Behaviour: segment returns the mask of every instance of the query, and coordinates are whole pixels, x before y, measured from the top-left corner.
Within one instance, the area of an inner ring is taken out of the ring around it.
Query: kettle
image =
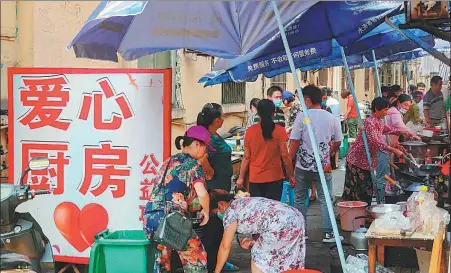
[[[368,230],[367,228],[363,227],[362,227],[357,230],[353,231],[351,234],[350,241],[351,245],[353,245],[356,251],[364,251],[368,250],[368,241],[366,237],[365,237]]]

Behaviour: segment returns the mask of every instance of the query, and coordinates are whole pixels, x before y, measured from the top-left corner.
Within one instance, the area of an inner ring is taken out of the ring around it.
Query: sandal
[[[316,199],[316,195],[311,195],[309,199],[311,202],[316,201],[317,197]]]
[[[236,266],[229,262],[225,262],[227,263],[225,264],[222,271],[225,272],[239,271],[240,269],[240,268]]]

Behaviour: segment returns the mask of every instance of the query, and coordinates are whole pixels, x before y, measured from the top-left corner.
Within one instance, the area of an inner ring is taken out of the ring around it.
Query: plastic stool
[[[290,182],[288,181],[284,181],[283,184],[282,194],[280,202],[287,203],[287,195],[288,197],[288,203],[290,206],[294,206],[294,189],[290,187]]]

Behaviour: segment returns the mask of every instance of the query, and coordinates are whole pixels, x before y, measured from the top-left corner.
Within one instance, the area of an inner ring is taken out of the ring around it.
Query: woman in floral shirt
[[[362,134],[360,130],[355,142],[352,144],[346,157],[346,169],[344,190],[342,196],[343,200],[352,201],[364,201],[370,206],[374,189],[371,176],[369,163],[366,156]],[[394,130],[390,127],[384,124],[383,118],[387,115],[389,107],[389,101],[384,98],[378,97],[373,100],[371,107],[373,114],[363,122],[368,142],[369,149],[372,161],[373,171],[376,164],[377,153],[381,151],[393,153],[399,156],[404,156],[403,152],[388,145],[384,140],[383,135],[400,135],[400,130]]]
[[[251,271],[254,273],[278,273],[294,269],[304,269],[305,263],[305,227],[303,215],[295,208],[274,200],[258,197],[241,198],[234,200],[233,196],[222,190],[213,190],[210,194],[211,203],[212,207],[217,205],[217,211],[218,217],[223,217],[224,227],[225,229],[219,252],[215,273],[220,273],[229,255],[232,245],[233,238],[237,232],[244,235],[259,234],[258,240],[244,239],[240,240],[241,246],[246,249],[251,248]]]
[[[146,206],[143,223],[145,232],[149,240],[153,239],[154,234],[165,214],[165,208],[168,214],[176,209],[186,215],[194,214],[199,212],[203,218],[201,225],[205,225],[209,219],[209,197],[204,178],[204,171],[198,161],[205,155],[207,148],[212,149],[210,145],[210,135],[207,129],[202,126],[195,126],[188,129],[183,137],[180,136],[176,138],[176,147],[183,151],[168,159],[162,166],[157,177],[152,182],[150,198]],[[197,235],[188,241],[188,244],[185,251],[178,251],[185,273],[207,273],[207,255],[201,242]],[[170,272],[170,256],[171,250],[163,245],[158,245],[155,251],[155,266],[153,272],[157,273]],[[167,167],[167,171],[166,178],[162,179]],[[166,197],[166,205],[164,201],[164,194]],[[182,144],[179,143],[183,140]]]

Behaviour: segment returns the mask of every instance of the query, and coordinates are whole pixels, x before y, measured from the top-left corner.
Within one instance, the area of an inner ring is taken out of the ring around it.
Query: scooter
[[[21,204],[32,199],[37,195],[50,194],[52,190],[32,190],[30,185],[24,185],[23,180],[27,173],[32,170],[44,170],[48,168],[50,163],[48,158],[41,157],[37,157],[31,159],[27,168],[22,175],[18,185],[6,183],[1,183],[0,186],[1,193],[0,198],[1,217],[0,218],[0,249],[1,253],[0,260],[0,268],[1,272],[17,272],[16,269],[23,269],[27,272],[48,273],[55,273],[55,266],[52,250],[52,246],[39,225],[30,213],[22,213],[16,212],[16,208]]]

